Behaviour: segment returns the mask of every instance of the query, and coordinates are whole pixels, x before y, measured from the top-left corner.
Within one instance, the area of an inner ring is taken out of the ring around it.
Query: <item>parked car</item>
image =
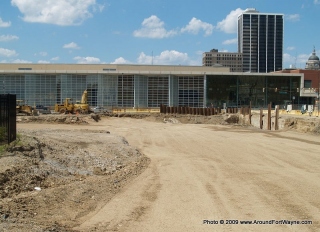
[[[98,107],[95,107],[92,109],[94,113],[107,113],[108,111],[108,110],[100,106],[96,106]]]
[[[50,111],[49,107],[44,107],[41,109],[39,109],[39,112],[42,114],[51,114],[51,109]]]
[[[50,108],[42,105],[36,105],[36,111],[37,111],[41,114],[51,114]]]

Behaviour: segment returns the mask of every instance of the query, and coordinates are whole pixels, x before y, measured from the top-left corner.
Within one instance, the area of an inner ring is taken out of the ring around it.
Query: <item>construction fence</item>
[[[213,115],[217,115],[223,113],[235,114],[239,113],[244,114],[248,111],[248,107],[244,108],[228,108],[224,109],[211,107],[202,108],[185,106],[172,106],[160,105],[160,113],[169,114],[184,114],[199,115],[208,116]]]
[[[7,144],[11,143],[12,141],[16,140],[16,95],[8,94],[0,94],[0,145]]]

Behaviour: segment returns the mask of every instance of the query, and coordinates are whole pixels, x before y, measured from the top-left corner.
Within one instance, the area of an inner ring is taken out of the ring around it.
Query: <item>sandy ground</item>
[[[96,131],[108,131],[113,135],[125,138],[129,145],[152,160],[146,169],[142,168],[140,174],[130,178],[109,197],[100,197],[93,207],[89,207],[82,215],[75,216],[69,220],[57,218],[57,228],[51,227],[45,231],[183,231],[320,231],[320,198],[318,197],[320,188],[320,144],[319,135],[289,131],[264,131],[256,128],[237,125],[184,124],[175,119],[167,120],[106,117],[97,122],[84,125],[43,124],[24,123],[18,124],[18,129],[24,131],[44,128],[49,131],[54,130],[75,131],[79,130]],[[290,222],[294,223],[299,222],[312,221],[312,225],[285,225]],[[241,224],[241,221],[255,221],[259,223],[269,222],[274,224]],[[98,184],[102,188],[107,185],[107,180],[103,179]],[[60,208],[63,217],[64,205],[57,205],[51,208]],[[38,231],[43,231],[40,226]],[[83,205],[86,200],[82,199]]]

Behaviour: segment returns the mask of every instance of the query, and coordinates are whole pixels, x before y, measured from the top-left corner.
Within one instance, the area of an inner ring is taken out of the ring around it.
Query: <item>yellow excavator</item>
[[[86,114],[90,113],[90,110],[89,105],[87,102],[87,90],[85,90],[82,95],[81,101],[74,104],[71,100],[70,98],[66,98],[63,104],[55,104],[55,106],[54,111],[62,114],[65,113],[70,113],[74,114],[77,113],[82,114]]]
[[[87,95],[87,90],[85,90],[82,95],[81,101],[76,103],[75,105],[74,103],[74,109],[75,113],[79,113],[84,114],[90,113],[90,110],[89,105],[87,99],[88,93]]]

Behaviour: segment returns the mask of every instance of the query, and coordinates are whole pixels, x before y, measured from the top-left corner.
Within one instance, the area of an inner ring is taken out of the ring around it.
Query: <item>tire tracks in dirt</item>
[[[217,126],[154,123],[143,121],[133,121],[128,119],[126,123],[132,123],[130,130],[121,127],[123,122],[112,120],[115,131],[126,138],[131,145],[135,146],[152,160],[149,168],[106,205],[96,216],[83,223],[79,228],[83,230],[100,231],[193,231],[282,231],[286,230],[299,231],[315,231],[320,228],[317,222],[317,216],[320,212],[320,203],[316,196],[320,189],[319,174],[319,159],[316,154],[310,151],[319,149],[318,143],[308,143],[308,136],[299,140],[294,136],[284,134],[280,136],[266,137],[266,133],[248,129],[243,129],[238,133],[237,128]],[[283,220],[313,220],[315,224],[311,226],[305,225],[296,226],[279,225],[203,225],[203,219],[214,220]],[[298,147],[307,146],[311,149],[304,154],[296,152]],[[281,142],[281,147],[276,146]]]
[[[113,198],[95,214],[91,218],[87,218],[79,227],[73,228],[78,231],[118,231],[127,230],[132,221],[136,221],[147,212],[151,205],[157,198],[157,193],[161,190],[161,185],[159,182],[159,176],[157,168],[154,164],[151,163],[145,172],[140,175],[135,181],[127,186],[118,194]]]

